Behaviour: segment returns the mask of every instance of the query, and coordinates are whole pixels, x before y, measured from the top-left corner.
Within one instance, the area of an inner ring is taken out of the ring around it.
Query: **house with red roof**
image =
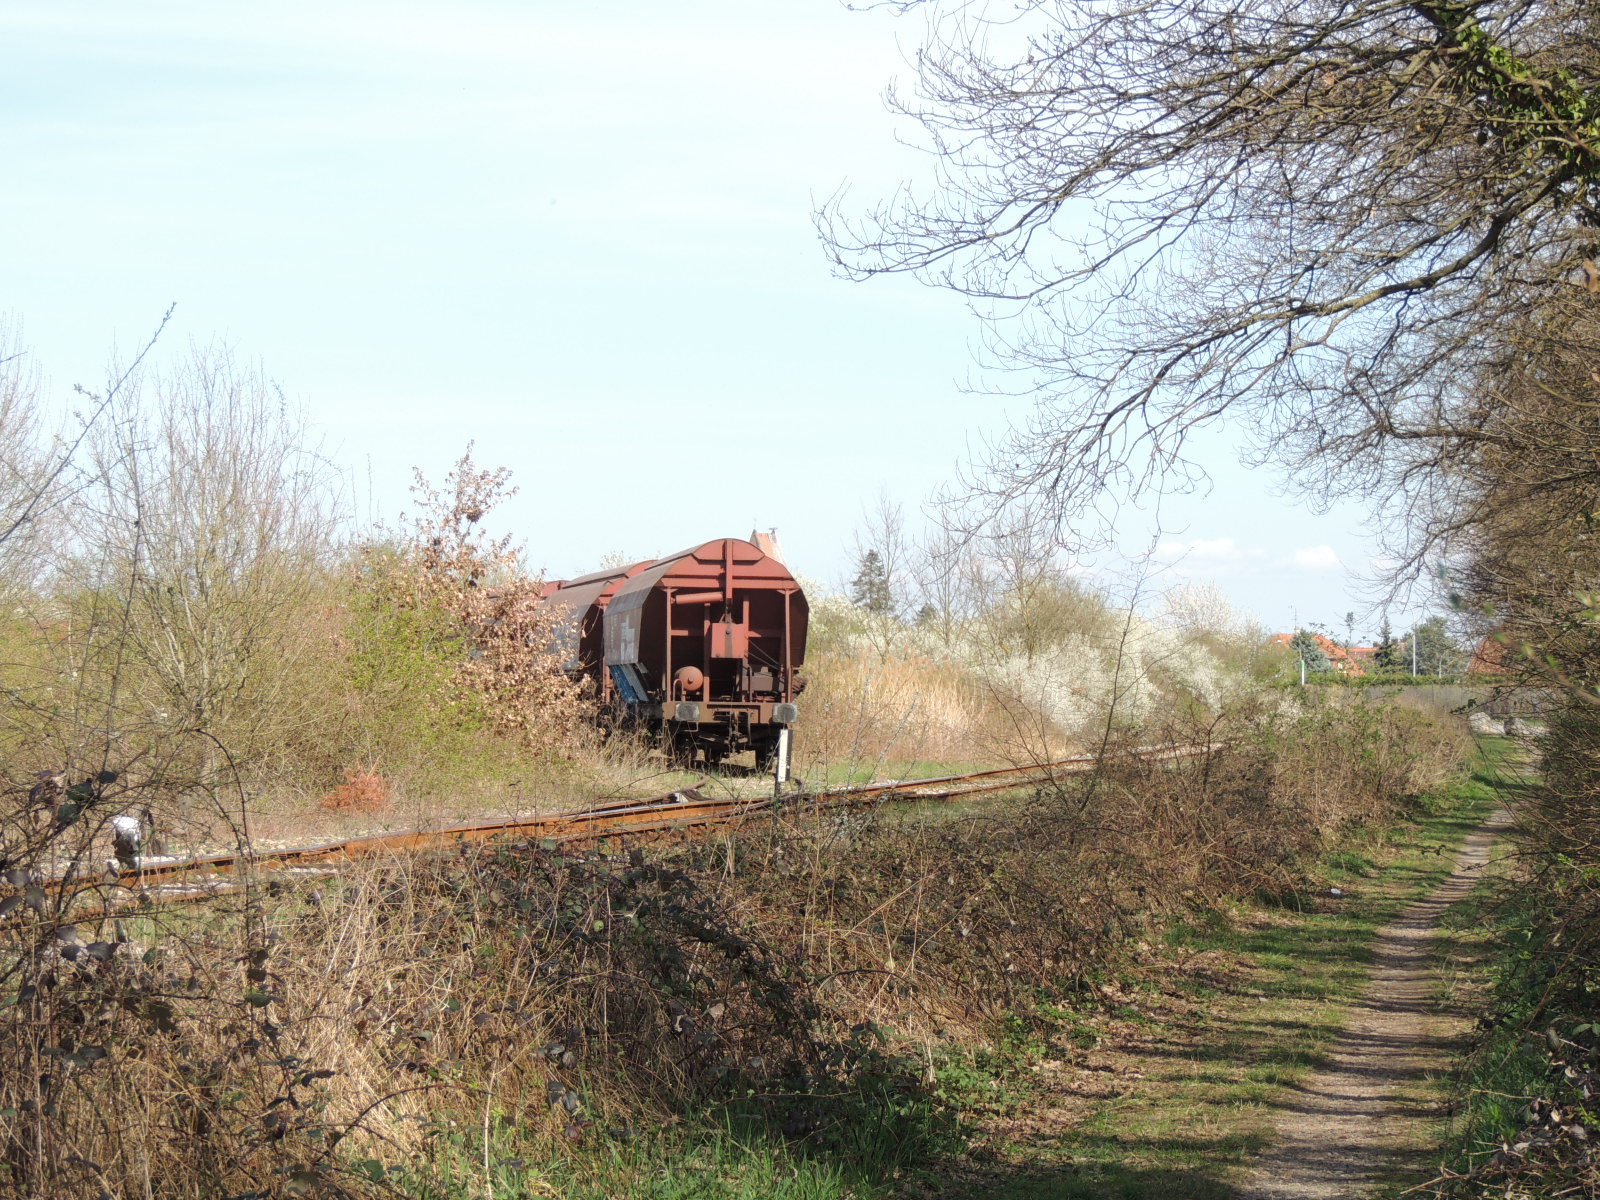
[[[1376,669],[1377,646],[1343,646],[1322,634],[1311,633],[1310,637],[1329,661],[1333,670],[1354,677],[1367,675]],[[1294,634],[1273,634],[1269,642],[1274,645],[1291,646]]]

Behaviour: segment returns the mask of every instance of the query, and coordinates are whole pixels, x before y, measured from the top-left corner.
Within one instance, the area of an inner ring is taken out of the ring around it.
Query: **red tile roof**
[[[1343,646],[1322,634],[1310,633],[1312,640],[1329,660],[1334,670],[1351,675],[1365,675],[1374,664],[1377,650],[1375,646]],[[1288,645],[1292,643],[1294,635],[1281,633],[1271,636],[1270,643],[1280,645]]]

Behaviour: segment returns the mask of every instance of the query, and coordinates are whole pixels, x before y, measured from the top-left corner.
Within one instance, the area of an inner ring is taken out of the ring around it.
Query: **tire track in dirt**
[[[1512,822],[1509,813],[1500,809],[1463,841],[1448,879],[1425,898],[1406,907],[1396,920],[1377,932],[1371,983],[1322,1066],[1291,1090],[1295,1098],[1277,1124],[1274,1143],[1236,1192],[1238,1200],[1348,1200],[1393,1177],[1397,1158],[1415,1144],[1415,1122],[1426,1115],[1407,1110],[1402,1088],[1450,1066],[1452,1037],[1466,1021],[1441,1015],[1432,1004],[1435,979],[1430,957],[1442,912],[1471,892],[1498,836]]]

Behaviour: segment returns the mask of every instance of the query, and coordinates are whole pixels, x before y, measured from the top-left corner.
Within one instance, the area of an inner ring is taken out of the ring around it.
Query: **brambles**
[[[199,911],[186,905],[94,921],[19,904],[0,919],[0,1191],[79,1195],[89,1162],[94,1187],[125,1195],[158,1171],[166,1193],[291,1195],[308,1186],[354,1197],[425,1184],[446,1167],[469,1180],[517,1155],[575,1180],[615,1148],[675,1130],[719,1129],[726,1113],[775,1154],[836,1163],[861,1193],[958,1145],[957,1117],[930,1093],[929,1062],[984,1043],[1007,1061],[1028,1056],[1053,997],[1070,1007],[1173,917],[1258,888],[1293,888],[1293,860],[1355,823],[1378,819],[1454,749],[1414,715],[1336,698],[1280,719],[1261,709],[1231,714],[1218,729],[1144,729],[1144,739],[1240,738],[1233,750],[1165,767],[1135,761],[953,818],[935,810],[785,813],[727,837],[671,847],[562,852],[554,847],[474,845],[440,857],[369,861],[314,887],[273,888]],[[496,1160],[477,1154],[487,1111]]]
[[[1126,765],[960,820],[901,813],[780,812],[732,837],[674,848],[563,854],[550,847],[461,847],[439,857],[369,862],[314,886],[245,874],[241,896],[205,906],[128,906],[104,917],[108,821],[149,805],[158,828],[206,818],[205,840],[245,843],[263,800],[357,812],[546,767],[583,745],[583,699],[547,650],[533,581],[509,542],[482,532],[507,477],[462,459],[440,490],[420,484],[418,518],[363,550],[271,548],[279,526],[231,528],[224,503],[203,531],[183,527],[177,471],[158,456],[139,477],[120,475],[119,521],[100,575],[63,572],[40,590],[38,613],[8,616],[5,743],[13,785],[0,821],[0,1097],[0,1190],[25,1195],[379,1195],[426,1188],[455,1148],[477,1195],[492,1142],[574,1172],[576,1157],[666,1128],[713,1128],[725,1117],[758,1128],[775,1155],[847,1164],[860,1194],[954,1144],[954,1115],[938,1103],[937,1066],[949,1041],[991,1042],[1007,1063],[1026,1058],[1039,995],[1080,996],[1174,912],[1288,880],[1285,862],[1354,822],[1381,817],[1424,761],[1404,720],[1338,705],[1286,716],[1232,709],[1199,670],[1183,670],[1187,714],[1218,715],[1240,748],[1173,769]],[[1104,633],[1100,691],[1117,699],[1177,694],[1181,649],[1220,636],[1208,605],[1189,603],[1184,634],[1156,638],[1015,542],[982,627],[932,588],[915,637],[983,652],[1059,693],[1084,674],[1057,653],[1064,631]],[[229,414],[175,411],[175,448],[224,444]],[[1105,724],[1111,741],[1210,737],[1223,726]],[[44,879],[69,868],[89,889],[68,903]],[[213,483],[247,484],[223,462]],[[162,478],[162,504],[136,486]]]
[[[1507,327],[1500,336],[1497,362],[1470,380],[1473,433],[1461,435],[1450,488],[1428,532],[1451,540],[1456,556],[1446,582],[1484,640],[1479,656],[1542,692],[1546,719],[1538,747],[1539,778],[1509,794],[1527,837],[1522,846],[1526,871],[1507,896],[1499,992],[1479,1049],[1466,1066],[1467,1139],[1449,1176],[1435,1183],[1440,1196],[1593,1193],[1592,1155],[1582,1133],[1594,1115],[1587,1079],[1593,1058],[1592,1016],[1600,915],[1593,875],[1600,856],[1596,746],[1600,746],[1600,641],[1595,602],[1600,563],[1593,538],[1600,480],[1594,464],[1600,445],[1590,415],[1600,397],[1600,306],[1587,286]]]
[[[364,813],[380,812],[389,807],[391,796],[389,788],[383,777],[374,770],[351,768],[346,770],[344,782],[326,794],[320,802],[322,808],[337,811],[352,811]]]

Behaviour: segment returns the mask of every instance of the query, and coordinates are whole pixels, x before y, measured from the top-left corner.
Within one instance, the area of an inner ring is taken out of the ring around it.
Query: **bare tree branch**
[[[901,272],[965,294],[991,323],[990,356],[1038,395],[1034,416],[999,444],[977,485],[997,502],[1028,493],[1047,495],[1057,521],[1079,515],[1106,495],[1193,486],[1198,474],[1184,452],[1193,431],[1228,414],[1251,431],[1255,457],[1295,469],[1303,490],[1389,493],[1431,431],[1460,426],[1461,382],[1493,358],[1493,331],[1573,286],[1596,256],[1600,206],[1600,16],[1575,0],[1267,0],[1036,1],[1017,7],[922,0],[893,6],[929,14],[930,40],[916,60],[915,91],[890,94],[893,106],[922,125],[938,169],[932,194],[904,192],[865,218],[848,217],[837,200],[817,218],[836,267],[852,279]]]

